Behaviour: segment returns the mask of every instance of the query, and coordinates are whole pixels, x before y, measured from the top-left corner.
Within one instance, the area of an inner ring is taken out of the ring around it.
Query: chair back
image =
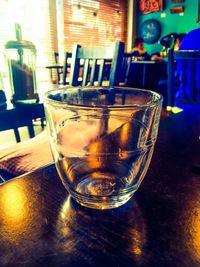
[[[43,104],[41,103],[35,103],[37,104],[30,105],[26,105],[18,107],[9,108],[4,110],[0,110],[0,122],[1,120],[0,127],[0,131],[10,130],[14,130],[14,131],[16,142],[20,142],[21,138],[19,128],[22,127],[27,127],[28,129],[29,137],[31,138],[35,136],[34,126],[33,124],[33,120],[37,119],[41,119],[41,126],[43,129],[44,125],[44,119],[45,117]]]
[[[63,73],[63,69],[61,68],[56,68],[57,81],[59,85],[61,82],[61,76]],[[55,64],[58,65],[59,63],[59,52],[55,51],[54,52],[54,56]]]
[[[82,86],[86,86],[90,85],[91,86],[95,85],[99,86],[103,85],[103,81],[106,80],[108,81],[110,86],[118,85],[120,80],[120,74],[124,51],[124,43],[118,41],[113,47],[93,48],[83,48],[79,45],[75,45],[73,48],[71,63],[70,80],[70,85],[75,86],[81,85]]]
[[[70,73],[71,66],[71,62],[72,54],[71,52],[65,52],[64,62],[63,69],[63,77],[62,84],[65,85],[69,84],[69,82],[67,78],[68,78],[68,73]]]
[[[177,102],[188,104],[195,104],[200,103],[200,51],[184,50],[175,51],[172,49],[170,49],[168,55],[168,106],[174,106],[174,103]]]
[[[53,52],[54,54],[54,59],[56,64],[60,63],[59,62],[59,52],[55,51]]]
[[[125,86],[129,85],[128,84],[128,81],[130,69],[132,61],[132,59],[133,57],[131,53],[124,53],[123,59],[122,62],[122,67],[121,74],[120,83]]]

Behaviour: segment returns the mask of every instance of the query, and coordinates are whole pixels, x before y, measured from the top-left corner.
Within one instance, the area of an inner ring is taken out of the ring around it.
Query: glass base
[[[86,178],[80,182],[77,186],[75,190],[77,191],[75,191],[68,188],[69,193],[70,193],[74,200],[80,204],[80,205],[95,209],[102,209],[100,210],[116,208],[124,204],[132,197],[136,190],[132,188],[131,191],[123,190],[121,191],[126,191],[120,193],[119,190],[119,186],[116,182],[116,180],[102,178],[95,179],[88,177],[84,177]]]
[[[125,201],[118,201],[114,202],[116,201],[110,202],[112,201],[106,202],[107,201],[101,202],[103,201],[99,202],[86,202],[78,201],[80,200],[72,196],[75,201],[81,205],[88,208],[103,210],[116,208],[119,207],[128,202],[128,200],[132,197],[128,197],[130,198],[123,200]]]

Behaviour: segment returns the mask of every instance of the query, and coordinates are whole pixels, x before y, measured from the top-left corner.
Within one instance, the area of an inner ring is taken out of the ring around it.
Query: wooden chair
[[[133,54],[128,53],[124,53],[122,63],[122,67],[120,79],[120,85],[122,85],[127,86],[128,84],[129,73],[132,61],[133,56],[131,55]]]
[[[67,80],[68,78],[68,74],[70,74],[71,64],[72,53],[70,52],[65,52],[64,64],[63,69],[63,75],[62,84],[65,85],[69,84],[69,81]]]
[[[16,142],[20,142],[21,140],[19,130],[20,127],[27,127],[28,129],[30,139],[31,138],[35,136],[34,128],[33,124],[33,120],[38,118],[42,118],[43,119],[45,117],[43,104],[42,103],[38,103],[36,104],[30,105],[26,105],[19,107],[14,107],[9,109],[1,110],[0,113],[0,131],[10,130],[14,130],[16,141]]]
[[[124,51],[124,43],[118,41],[113,47],[95,48],[83,48],[79,45],[75,45],[73,48],[71,63],[70,80],[69,84],[72,86],[79,86],[77,85],[85,86],[89,86],[87,85],[93,86],[95,85],[99,86],[103,85],[103,81],[107,80],[109,85],[112,86],[118,85],[120,80],[121,65],[122,63]]]
[[[168,105],[173,107],[175,103],[194,104],[200,104],[200,51],[181,50],[177,51],[170,49],[168,55]]]
[[[61,76],[63,75],[63,68],[56,68],[56,71],[58,84],[60,84],[61,80]],[[59,52],[55,51],[54,52],[54,56],[55,64],[58,65],[59,63]]]

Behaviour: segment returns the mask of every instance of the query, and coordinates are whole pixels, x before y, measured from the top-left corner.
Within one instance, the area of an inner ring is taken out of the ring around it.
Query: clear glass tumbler
[[[82,205],[93,208],[100,209],[108,209],[117,207],[127,202],[133,195],[140,185],[148,168],[153,152],[158,130],[162,105],[162,96],[155,92],[146,90],[129,88],[113,87],[68,87],[50,91],[46,93],[44,102],[51,147],[56,167],[63,184],[75,200]]]

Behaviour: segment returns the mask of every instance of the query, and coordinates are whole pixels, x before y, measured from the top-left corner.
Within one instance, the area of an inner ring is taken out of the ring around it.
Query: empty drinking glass
[[[146,90],[138,89],[115,87],[69,87],[47,92],[45,96],[45,109],[52,153],[54,158],[56,167],[63,184],[74,199],[82,205],[93,208],[100,209],[107,209],[117,207],[127,202],[133,195],[140,185],[148,168],[152,155],[157,135],[162,105],[162,96],[155,92]]]

